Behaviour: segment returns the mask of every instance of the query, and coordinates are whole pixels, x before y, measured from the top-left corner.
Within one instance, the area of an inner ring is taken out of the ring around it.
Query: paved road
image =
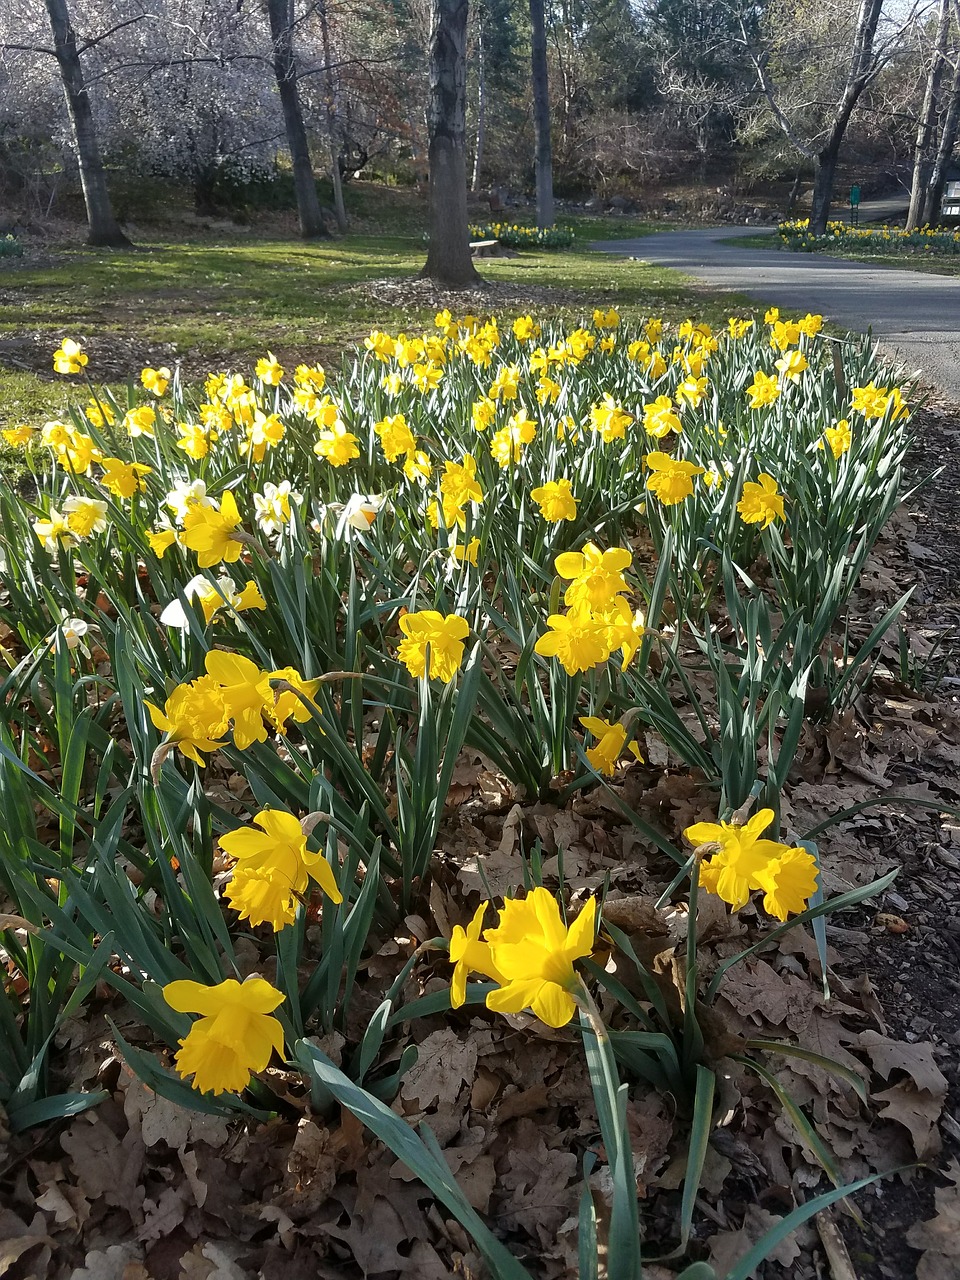
[[[674,268],[714,288],[745,293],[763,302],[795,310],[819,312],[838,325],[863,333],[870,327],[885,351],[901,360],[910,374],[919,369],[925,379],[960,402],[960,276],[945,276],[867,265],[810,254],[741,247],[721,241],[757,233],[757,228],[726,227],[665,232],[635,240],[597,243],[594,248]]]

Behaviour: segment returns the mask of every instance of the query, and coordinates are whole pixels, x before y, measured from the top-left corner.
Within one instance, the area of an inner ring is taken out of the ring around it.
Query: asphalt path
[[[908,375],[915,372],[960,402],[960,277],[882,267],[806,253],[738,247],[736,237],[757,234],[757,227],[721,227],[663,232],[638,239],[596,243],[593,248],[675,269],[715,289],[734,291],[785,309],[820,313],[836,325],[858,332],[872,331],[883,351],[903,364]]]

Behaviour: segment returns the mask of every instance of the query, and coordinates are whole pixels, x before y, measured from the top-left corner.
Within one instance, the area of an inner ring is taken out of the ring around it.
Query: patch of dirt
[[[567,307],[583,311],[585,307],[583,290],[557,288],[541,285],[510,284],[493,281],[485,281],[459,289],[443,287],[431,280],[414,277],[389,277],[361,282],[350,287],[347,292],[358,294],[371,301],[395,307],[411,303],[425,308],[448,309],[462,314],[465,308],[474,308],[481,316],[503,309],[515,308],[524,309]]]

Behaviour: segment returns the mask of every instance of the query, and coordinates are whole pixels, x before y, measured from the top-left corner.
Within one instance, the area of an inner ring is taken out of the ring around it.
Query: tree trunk
[[[88,244],[96,246],[129,247],[130,242],[120,228],[113,212],[99,148],[94,120],[66,0],[46,0],[47,9],[68,112],[72,126],[88,223]]]
[[[800,194],[802,182],[802,169],[798,167],[788,198],[785,213],[787,218],[793,217]]]
[[[925,197],[934,161],[934,149],[940,94],[945,65],[945,56],[950,23],[949,0],[940,0],[940,5],[933,51],[916,138],[910,204],[905,228],[908,233],[918,226],[925,202]]]
[[[854,40],[846,83],[825,143],[815,157],[815,173],[810,222],[810,231],[817,236],[826,233],[840,148],[853,111],[861,95],[878,68],[874,56],[874,42],[884,0],[861,0]]]
[[[292,39],[292,0],[266,0],[273,44],[273,65],[281,102],[288,148],[290,152],[301,236],[306,240],[329,235],[323,223],[297,85],[297,75]]]
[[[476,139],[471,187],[472,192],[477,193],[479,189],[485,136],[486,96],[485,63],[485,54],[483,32],[483,24],[482,19],[478,27],[477,42],[477,116]]]
[[[826,233],[830,213],[840,142],[843,134],[838,137],[832,137],[827,147],[817,153],[816,157],[809,229],[814,235],[822,235]]]
[[[427,261],[420,275],[450,287],[466,287],[481,281],[473,265],[469,244],[465,154],[465,109],[466,89],[465,56],[468,0],[434,0],[430,43],[430,92],[427,116],[429,143],[430,237]]]
[[[532,83],[533,91],[535,138],[536,203],[538,227],[542,229],[553,226],[555,218],[552,173],[551,128],[544,6],[544,0],[529,0],[532,35],[531,50]]]
[[[348,221],[343,198],[342,177],[340,162],[340,138],[336,94],[332,68],[333,64],[327,14],[326,0],[321,0],[319,9],[321,28],[322,48],[325,65],[324,77],[325,85],[325,107],[326,123],[331,156],[331,167],[335,214],[339,231],[344,235],[348,229]]]
[[[960,129],[960,58],[958,58],[954,70],[946,112],[941,130],[939,142],[930,175],[921,216],[924,223],[933,225],[939,221],[946,183],[947,168],[950,162]]]

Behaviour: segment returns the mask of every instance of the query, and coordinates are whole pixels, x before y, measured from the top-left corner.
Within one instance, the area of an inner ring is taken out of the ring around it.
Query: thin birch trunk
[[[485,51],[483,33],[483,24],[482,19],[478,27],[477,42],[477,119],[476,138],[471,186],[471,190],[474,194],[479,190],[485,135],[486,97],[485,64]]]

